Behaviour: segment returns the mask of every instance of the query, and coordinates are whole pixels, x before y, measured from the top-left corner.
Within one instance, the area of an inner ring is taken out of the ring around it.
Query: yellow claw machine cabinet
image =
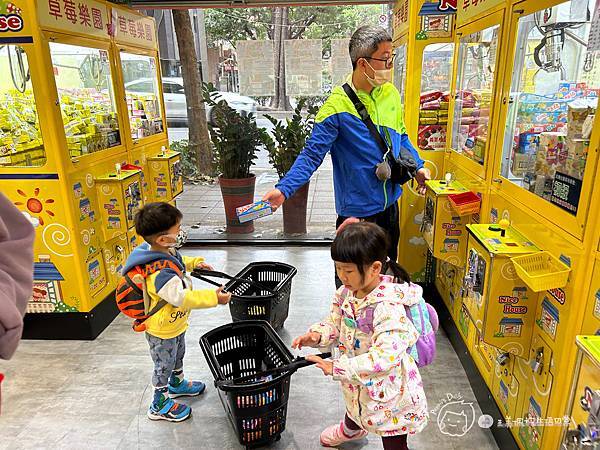
[[[498,319],[498,323],[492,324],[492,320],[485,321],[483,313],[478,315],[479,305],[489,286],[490,259],[484,259],[484,255],[489,255],[483,243],[479,259],[474,257],[472,250],[473,236],[470,229],[488,229],[486,216],[489,206],[489,176],[493,165],[494,137],[496,132],[498,102],[496,93],[504,67],[507,49],[504,44],[507,34],[506,3],[500,0],[482,1],[457,1],[452,84],[447,100],[449,104],[447,142],[442,172],[430,186],[443,182],[446,175],[453,185],[460,187],[467,203],[476,206],[470,215],[457,214],[457,208],[450,207],[456,193],[429,188],[426,198],[425,216],[429,218],[427,206],[435,206],[434,220],[430,226],[435,239],[454,240],[454,254],[442,253],[439,244],[433,248],[437,266],[436,286],[458,330],[461,339],[453,341],[462,354],[465,347],[469,356],[462,363],[476,366],[475,373],[481,377],[475,384],[483,382],[492,391],[493,380],[506,372],[512,371],[514,356],[492,345],[495,339],[498,346],[500,333],[506,332],[508,341],[510,335],[523,329],[518,313]],[[500,412],[487,393],[478,397],[483,410],[498,420],[507,408],[503,405],[513,405],[516,401],[508,398],[516,385],[508,375],[503,375],[501,384],[505,394],[504,402],[497,402]],[[508,430],[494,427],[493,431],[499,442],[515,443]],[[479,263],[474,274],[470,265],[474,259]],[[424,239],[428,235],[424,227]],[[446,235],[456,233],[456,237]]]
[[[0,81],[0,190],[29,218],[36,230],[33,294],[25,318],[25,338],[93,339],[111,322],[117,311],[112,297],[121,265],[137,241],[133,229],[133,214],[145,202],[144,185],[144,165],[135,165],[131,134],[140,130],[154,135],[155,145],[168,145],[164,129],[158,68],[154,67],[157,90],[154,96],[145,95],[129,110],[123,85],[122,64],[116,43],[122,41],[121,10],[131,38],[156,52],[157,43],[154,19],[95,0],[78,2],[16,0],[0,2],[0,17],[6,18],[0,30],[0,67],[4,75]]]
[[[505,218],[516,229],[570,271],[567,284],[539,291],[528,358],[515,360],[515,373],[519,378],[523,399],[516,416],[526,419],[524,425],[510,428],[523,449],[554,449],[560,446],[561,426],[549,426],[549,420],[563,417],[575,363],[574,337],[581,332],[582,326],[593,326],[590,310],[593,285],[592,273],[597,235],[597,204],[591,202],[593,192],[597,190],[596,176],[600,127],[596,112],[600,85],[598,1],[592,0],[551,1],[516,1],[509,9],[510,35],[508,63],[497,98],[499,106],[497,144],[491,176],[490,218]]]
[[[443,156],[446,148],[450,87],[452,78],[453,42],[456,9],[452,2],[433,0],[419,0],[415,2],[403,0],[396,3],[394,10],[395,84],[400,92],[403,105],[404,118],[407,134],[434,178],[443,177]],[[399,262],[410,273],[413,280],[419,282],[425,282],[434,276],[433,259],[428,253],[428,246],[420,231],[423,221],[424,197],[419,195],[412,184],[406,184],[400,200],[400,226],[402,231],[399,246]]]
[[[445,278],[437,287],[451,311],[469,353],[505,418],[521,418],[521,425],[507,427],[522,449],[555,449],[560,443],[560,427],[544,426],[544,420],[562,416],[567,401],[566,393],[574,363],[573,340],[583,322],[594,328],[598,322],[586,319],[595,307],[595,288],[590,287],[590,266],[597,241],[594,216],[588,212],[599,207],[590,201],[596,169],[599,137],[597,106],[599,77],[597,43],[597,1],[458,1],[456,38],[455,81],[450,99],[450,142],[443,169],[463,186],[482,196],[479,224],[468,226],[489,228],[502,221],[535,250],[531,255],[545,254],[553,263],[542,262],[541,267],[556,265],[569,278],[559,285],[538,291],[531,289],[516,272],[517,255],[508,250],[504,256],[511,282],[491,279],[488,289],[497,292],[484,303],[472,291],[477,285],[477,276],[459,292],[462,299],[457,301],[451,287],[455,286],[456,272],[437,259],[440,276]],[[470,232],[465,278],[471,278],[469,259],[486,264],[474,264],[483,278],[489,280],[489,248],[480,244],[494,237]],[[503,349],[502,338],[520,333],[517,346]],[[498,309],[512,313],[510,317],[498,317]],[[485,327],[497,319],[497,330]],[[469,256],[472,249],[477,250],[475,259]]]

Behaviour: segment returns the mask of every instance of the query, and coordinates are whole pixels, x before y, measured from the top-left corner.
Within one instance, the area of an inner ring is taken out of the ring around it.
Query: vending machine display
[[[577,214],[590,144],[590,137],[600,90],[600,61],[591,41],[592,24],[591,20],[596,1],[590,0],[573,0],[553,7],[535,12],[519,19],[517,41],[524,45],[517,47],[516,64],[511,84],[507,125],[504,139],[501,176],[572,214]]]

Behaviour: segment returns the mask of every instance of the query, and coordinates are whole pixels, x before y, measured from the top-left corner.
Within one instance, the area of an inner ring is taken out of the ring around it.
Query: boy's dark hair
[[[180,210],[168,203],[164,202],[155,202],[144,205],[135,215],[135,227],[137,234],[143,237],[146,242],[152,244],[156,237],[167,233],[169,229],[176,225],[180,222],[183,216]]]
[[[352,263],[356,264],[361,277],[364,277],[364,268],[379,260],[382,264],[382,273],[386,273],[389,269],[398,283],[410,282],[410,275],[394,261],[388,260],[387,250],[389,241],[386,232],[379,226],[370,222],[359,222],[350,224],[344,227],[336,236],[331,247],[331,256],[334,261],[346,263]]]

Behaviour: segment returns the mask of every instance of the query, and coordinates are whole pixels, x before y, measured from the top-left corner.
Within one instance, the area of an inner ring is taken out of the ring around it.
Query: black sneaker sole
[[[159,415],[155,415],[148,411],[147,416],[149,419],[154,421],[163,420],[171,422],[181,422],[191,417],[191,410],[190,412],[187,416],[180,418],[170,418],[165,416]]]

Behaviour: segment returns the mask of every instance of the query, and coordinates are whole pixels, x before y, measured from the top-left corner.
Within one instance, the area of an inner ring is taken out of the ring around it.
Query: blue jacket
[[[337,86],[318,112],[312,134],[290,170],[275,186],[288,198],[298,189],[306,183],[321,164],[328,151],[332,158],[336,211],[339,216],[367,217],[379,213],[397,201],[402,192],[402,188],[396,184],[380,181],[375,174],[376,165],[382,161],[384,155],[341,86]],[[391,82],[374,89],[371,94],[361,91],[356,92],[363,103],[374,123],[391,146],[397,158],[401,145],[411,151],[416,159],[418,168],[423,167],[423,162],[410,142],[405,129],[399,92]]]

